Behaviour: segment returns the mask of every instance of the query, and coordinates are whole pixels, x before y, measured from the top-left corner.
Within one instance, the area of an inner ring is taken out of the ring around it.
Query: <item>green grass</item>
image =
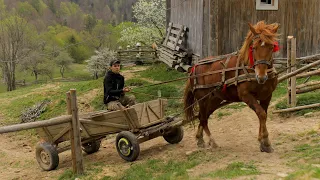
[[[180,179],[182,180],[190,178],[187,170],[193,168],[201,163],[210,162],[218,160],[221,156],[210,154],[200,151],[191,154],[187,159],[179,161],[175,160],[167,160],[169,161],[161,160],[149,160],[146,162],[139,164],[132,165],[129,169],[125,170],[123,174],[114,179],[129,180],[146,180],[153,179],[157,180],[174,179]]]
[[[181,160],[171,159],[167,160],[157,159],[151,159],[146,161],[138,162],[133,163],[128,169],[124,169],[121,174],[119,174],[115,177],[105,176],[99,180],[150,180],[148,179],[160,180],[175,179],[179,180],[190,179],[189,175],[188,170],[193,168],[201,163],[214,162],[224,157],[226,155],[220,155],[208,153],[207,151],[198,151],[192,153],[186,158],[181,158]],[[84,175],[80,176],[75,176],[71,170],[67,170],[57,178],[60,180],[74,179],[77,177],[84,180],[92,180],[99,179],[96,177],[103,175],[102,169],[105,164],[103,163],[98,162],[86,165],[86,170]]]
[[[90,163],[92,164],[87,164],[85,168],[85,174],[83,175],[77,175],[73,174],[72,170],[67,170],[62,173],[57,179],[60,180],[69,180],[77,178],[84,180],[95,180],[97,179],[96,175],[102,172],[104,164],[100,163]]]
[[[182,97],[181,91],[178,88],[178,87],[172,84],[164,84],[157,86],[144,87],[142,86],[147,86],[152,84],[148,82],[143,80],[134,78],[135,79],[130,79],[126,81],[126,85],[129,86],[136,86],[132,89],[132,93],[128,93],[129,95],[131,94],[135,96],[138,103],[144,102],[156,99],[158,98],[158,92],[160,89],[161,93],[161,97],[163,98],[167,98],[168,100],[168,108],[166,109],[167,113],[173,113],[178,112],[182,110],[182,102],[177,99],[169,99],[172,98],[178,98]]]
[[[289,180],[306,179],[319,179],[320,177],[320,168],[316,167],[308,166],[303,166],[299,168],[301,169],[290,174],[285,179],[285,180]]]
[[[204,175],[204,177],[209,177],[216,178],[216,177],[225,179],[229,179],[241,176],[252,175],[256,175],[260,174],[259,170],[257,169],[253,163],[236,162],[232,162],[234,163],[229,164],[226,168],[218,170],[215,171],[208,174]]]
[[[303,94],[297,95],[297,106],[310,105],[310,104],[319,103],[320,101],[320,92],[318,91],[314,91],[316,92],[311,92]],[[303,115],[310,112],[315,112],[320,110],[319,106],[318,108],[313,108],[305,109],[293,112],[293,114],[298,115]],[[284,99],[276,104],[276,109],[285,109],[290,107],[287,104],[287,99]],[[283,114],[285,114],[284,112]]]
[[[83,94],[93,89],[97,88],[101,88],[102,84],[102,80],[98,78],[98,80],[75,82],[54,83],[50,84],[51,88],[47,88],[42,90],[36,89],[47,85],[34,85],[18,90],[10,92],[0,93],[0,100],[8,98],[9,103],[1,105],[1,111],[8,120],[10,122],[18,122],[19,117],[21,113],[25,108],[30,107],[46,99],[52,101],[47,107],[45,112],[41,115],[39,119],[47,119],[58,116],[66,112],[66,92],[72,89],[76,89],[78,96]]]
[[[173,80],[178,78],[187,77],[187,75],[188,74],[179,72],[174,69],[168,69],[167,65],[163,64],[155,64],[147,69],[147,70],[140,73],[140,75],[141,77],[151,79],[157,81],[166,81]],[[179,86],[183,86],[186,82],[186,78],[185,80],[181,80],[170,83],[170,84],[174,84]]]
[[[246,104],[241,102],[242,103],[233,103],[225,106],[220,109],[241,109],[247,106]]]
[[[287,138],[292,138],[299,139],[299,141],[295,141],[296,143],[295,147],[294,148],[291,152],[286,153],[285,157],[289,159],[288,163],[287,164],[297,170],[286,177],[287,180],[300,179],[305,179],[320,178],[320,168],[317,166],[320,164],[320,133],[314,130],[310,130],[312,131],[309,131],[297,134],[296,137],[292,137],[288,136]]]
[[[86,65],[84,64],[72,64],[69,69],[66,70],[64,76],[65,80],[91,80],[92,78],[91,74],[86,70]],[[18,66],[18,70],[16,72],[16,82],[18,82],[24,79],[26,84],[34,84],[35,82],[35,77],[28,71],[20,71]],[[39,75],[38,78],[38,84],[48,83],[52,81],[51,80],[48,76],[44,75]],[[58,67],[55,67],[53,73],[53,77],[54,81],[60,81],[61,77],[60,72]],[[5,92],[6,92],[6,86],[1,80],[0,82],[0,93]],[[17,89],[23,89],[26,87],[24,86],[17,86]]]
[[[231,115],[231,113],[227,112],[223,112],[219,111],[217,114],[218,120],[221,120],[222,118],[222,117]]]

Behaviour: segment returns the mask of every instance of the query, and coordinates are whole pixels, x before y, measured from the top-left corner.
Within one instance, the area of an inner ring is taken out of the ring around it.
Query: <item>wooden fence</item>
[[[137,47],[129,49],[129,48],[125,50],[121,50],[117,51],[117,58],[124,63],[130,63],[134,62],[136,64],[141,64],[145,63],[152,62],[156,61],[158,57],[157,56],[157,51],[153,49],[150,47],[145,46],[141,47],[142,46],[137,46]]]
[[[320,63],[320,54],[305,57],[297,58],[296,55],[297,50],[296,45],[296,39],[292,36],[288,36],[287,41],[287,74],[279,78],[278,81],[280,82],[287,79],[287,104],[291,107],[287,109],[277,110],[273,113],[287,112],[316,107],[320,107],[320,103],[309,105],[301,106],[297,107],[297,94],[307,93],[315,90],[320,89],[320,81],[308,82],[311,77],[316,75],[320,75],[320,70],[318,66]],[[302,78],[307,78],[302,84],[297,85],[297,80]],[[304,72],[308,70],[310,72]]]
[[[66,115],[54,118],[47,120],[40,121],[15,125],[0,127],[0,134],[19,131],[37,128],[45,128],[49,126],[61,124],[66,123],[71,123],[70,137],[71,145],[72,158],[73,172],[76,174],[82,174],[84,173],[82,152],[81,145],[80,129],[78,111],[76,95],[76,90],[73,89],[68,92],[67,93],[67,111],[69,115]]]

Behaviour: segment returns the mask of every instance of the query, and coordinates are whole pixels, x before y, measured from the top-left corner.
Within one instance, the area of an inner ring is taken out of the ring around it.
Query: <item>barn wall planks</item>
[[[188,35],[188,46],[197,54],[203,57],[211,55],[220,55],[234,52],[240,48],[248,31],[247,21],[254,24],[260,20],[264,20],[268,23],[276,22],[280,24],[280,30],[279,28],[281,51],[277,56],[282,57],[286,57],[286,40],[287,36],[292,35],[297,38],[297,57],[305,56],[320,53],[320,4],[319,0],[279,0],[279,9],[274,11],[266,10],[256,10],[256,1],[252,0],[188,0],[182,3],[182,0],[167,0],[171,7],[169,15],[170,21],[185,25],[190,28]]]
[[[201,0],[190,0],[183,2],[181,1],[183,0],[171,0],[170,5],[171,6],[170,13],[170,21],[174,23],[184,25],[188,27],[189,28],[188,37],[187,35],[188,42],[186,46],[186,48],[192,49],[194,54],[201,55],[202,53],[202,41],[203,33],[202,29],[203,15],[203,1]]]
[[[218,50],[213,54],[226,54],[235,51],[240,48],[248,30],[247,22],[255,23],[261,20],[264,20],[268,23],[276,22],[280,23],[280,43],[282,47],[279,56],[286,57],[286,39],[288,35],[294,35],[297,39],[297,49],[298,47],[297,57],[305,56],[318,53],[320,49],[320,34],[318,29],[320,28],[320,4],[318,0],[279,0],[279,9],[274,11],[256,10],[255,5],[255,1],[231,0],[211,0],[218,5],[218,22],[216,25],[214,17],[211,17],[212,26],[217,25],[218,33]],[[211,13],[214,13],[214,7],[211,7]],[[213,47],[215,41],[211,41]]]

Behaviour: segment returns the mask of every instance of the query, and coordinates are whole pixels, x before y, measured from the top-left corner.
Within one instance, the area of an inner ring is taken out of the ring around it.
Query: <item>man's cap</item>
[[[113,60],[110,62],[110,66],[114,65],[115,64],[120,64],[121,63],[120,60]]]

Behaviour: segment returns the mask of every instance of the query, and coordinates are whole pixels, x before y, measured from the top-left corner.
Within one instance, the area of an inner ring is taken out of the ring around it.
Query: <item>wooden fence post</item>
[[[291,73],[291,38],[292,40],[293,36],[288,36],[287,39],[287,74],[290,73]],[[287,102],[288,106],[291,106],[291,79],[290,77],[287,81]]]
[[[291,70],[291,72],[295,71],[297,69],[296,60],[296,38],[292,38],[291,41],[291,67],[292,65]],[[294,77],[291,77],[291,107],[296,107],[297,102],[296,97],[296,76],[292,76]]]
[[[72,158],[73,172],[76,174],[82,174],[84,173],[83,162],[82,152],[81,145],[80,126],[79,118],[78,115],[78,111],[76,95],[76,91],[75,89],[71,89],[67,94],[67,111],[72,114],[72,121],[70,135],[71,146]]]

